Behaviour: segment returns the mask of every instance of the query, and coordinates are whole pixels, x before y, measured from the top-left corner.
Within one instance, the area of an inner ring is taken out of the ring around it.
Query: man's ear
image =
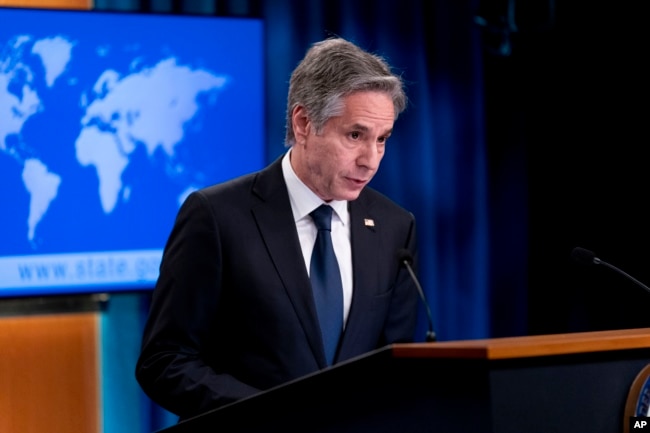
[[[302,143],[306,138],[309,134],[311,124],[307,115],[306,109],[302,106],[295,106],[292,112],[292,122],[294,135],[297,143]]]

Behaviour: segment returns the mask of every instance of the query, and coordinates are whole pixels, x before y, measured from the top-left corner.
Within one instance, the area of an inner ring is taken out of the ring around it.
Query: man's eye
[[[351,132],[350,134],[350,138],[353,138],[351,139],[356,140],[360,138],[360,133],[358,132]]]

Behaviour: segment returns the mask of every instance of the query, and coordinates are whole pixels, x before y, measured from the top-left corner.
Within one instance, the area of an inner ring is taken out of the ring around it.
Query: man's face
[[[355,200],[375,174],[385,151],[385,144],[392,131],[395,113],[392,99],[385,93],[373,91],[365,91],[351,94],[344,99],[344,110],[342,115],[329,119],[318,136],[313,125],[302,107],[297,107],[293,113],[293,122],[296,141],[293,147],[291,160],[292,166],[298,177],[315,193],[324,201],[339,200]]]

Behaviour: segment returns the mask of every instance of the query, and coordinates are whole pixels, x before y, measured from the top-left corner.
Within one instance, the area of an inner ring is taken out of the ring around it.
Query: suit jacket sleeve
[[[167,243],[160,269],[160,275],[153,294],[149,315],[144,331],[141,352],[136,368],[136,376],[144,391],[160,405],[183,418],[195,415],[210,408],[229,403],[260,391],[242,382],[226,372],[218,372],[207,362],[204,348],[210,345],[205,341],[211,337],[212,319],[216,313],[221,293],[221,255],[219,234],[209,208],[202,200],[200,195],[191,195],[181,208]]]

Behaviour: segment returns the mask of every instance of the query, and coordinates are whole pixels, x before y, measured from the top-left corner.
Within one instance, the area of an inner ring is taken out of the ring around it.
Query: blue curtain
[[[408,85],[409,107],[398,120],[380,171],[373,181],[374,186],[413,212],[417,218],[419,235],[419,275],[433,313],[433,321],[440,341],[491,337],[495,319],[491,314],[493,304],[502,305],[494,296],[508,296],[499,290],[492,292],[503,272],[491,265],[508,262],[502,258],[490,260],[492,252],[500,250],[492,245],[490,215],[498,215],[490,206],[490,183],[483,95],[483,54],[480,29],[473,23],[478,5],[476,0],[440,1],[393,0],[353,1],[345,0],[201,1],[185,2],[169,0],[96,0],[94,8],[105,10],[135,10],[143,12],[190,13],[262,17],[265,21],[267,85],[268,161],[277,158],[284,150],[285,106],[289,75],[310,44],[333,34],[347,38],[367,49],[382,54],[403,76]],[[145,431],[155,430],[174,420],[153,406],[148,412]],[[423,341],[427,326],[425,309],[421,306],[418,334]],[[514,326],[504,332],[520,334],[522,329]],[[133,370],[121,373],[132,378]],[[137,313],[146,314],[146,304]],[[513,255],[521,258],[525,255],[516,251]],[[517,288],[521,280],[509,285]]]

